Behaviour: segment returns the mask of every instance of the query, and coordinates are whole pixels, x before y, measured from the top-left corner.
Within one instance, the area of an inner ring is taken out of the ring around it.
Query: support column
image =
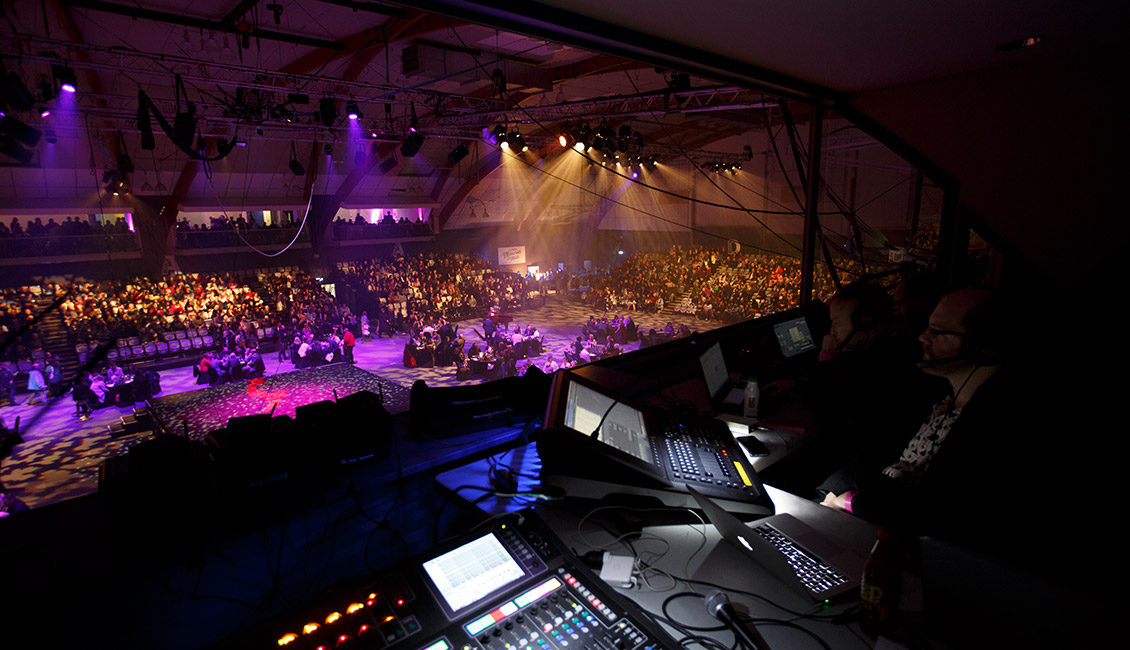
[[[823,105],[817,100],[811,107],[809,142],[808,172],[806,180],[805,216],[802,255],[802,270],[800,304],[805,305],[812,301],[813,280],[816,246],[816,235],[818,227],[818,201],[819,195],[822,137]]]

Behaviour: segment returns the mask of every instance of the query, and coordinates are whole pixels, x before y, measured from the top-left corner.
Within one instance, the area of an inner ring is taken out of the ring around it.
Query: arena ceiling
[[[967,0],[922,6],[887,0],[852,3],[741,3],[725,2],[559,0],[511,7],[501,2],[358,2],[347,0],[165,0],[144,2],[87,0],[3,1],[0,46],[6,78],[23,82],[28,106],[17,107],[10,82],[6,88],[7,113],[44,134],[40,142],[0,156],[0,208],[47,209],[120,203],[105,194],[105,179],[127,153],[135,170],[127,176],[135,196],[175,194],[180,183],[184,205],[281,207],[302,204],[311,193],[338,194],[357,203],[375,200],[424,205],[437,201],[444,183],[483,174],[483,132],[499,125],[521,133],[532,148],[553,152],[557,134],[567,126],[628,128],[646,153],[708,160],[741,156],[740,135],[758,129],[780,109],[779,89],[794,97],[846,95],[1035,57],[1078,42],[1103,17],[1111,2],[1013,1],[986,3]],[[193,104],[196,134],[177,145],[161,131],[158,115],[172,124]],[[151,101],[155,149],[146,150],[138,120],[140,93]],[[400,146],[416,127],[425,137],[417,155],[405,155]],[[57,77],[73,69],[78,93],[55,93]],[[1049,40],[1050,49],[1006,47],[1030,35]],[[664,67],[656,62],[691,62],[704,52],[710,64]],[[363,113],[357,122],[344,117],[351,102]],[[189,157],[202,146],[209,163],[200,165]],[[653,36],[673,45],[657,56]],[[295,176],[292,159],[310,172]],[[469,146],[469,154],[459,159],[458,146]]]

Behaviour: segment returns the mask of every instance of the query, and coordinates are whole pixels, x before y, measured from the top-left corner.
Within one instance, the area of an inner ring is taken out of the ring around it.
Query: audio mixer
[[[669,635],[632,602],[611,588],[575,557],[531,509],[494,519],[476,532],[454,539],[413,560],[406,561],[361,582],[357,588],[261,625],[220,645],[225,647],[317,650],[379,648],[414,650],[598,649],[603,650],[638,650],[680,647]]]

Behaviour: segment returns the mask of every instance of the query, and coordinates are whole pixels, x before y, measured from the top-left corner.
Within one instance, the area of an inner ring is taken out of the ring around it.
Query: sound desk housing
[[[679,647],[677,643],[634,603],[611,588],[567,550],[561,541],[531,509],[496,519],[476,531],[450,541],[417,558],[393,566],[296,613],[277,618],[220,644],[218,648],[244,648],[314,650],[383,648],[413,650],[571,649],[642,650]]]

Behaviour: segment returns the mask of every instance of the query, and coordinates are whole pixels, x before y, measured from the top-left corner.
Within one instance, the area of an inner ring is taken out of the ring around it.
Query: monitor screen
[[[802,316],[775,324],[773,328],[782,353],[787,358],[793,357],[816,348],[805,318]]]
[[[570,381],[565,412],[564,425],[586,436],[591,435],[600,427],[595,438],[603,443],[649,464],[654,464],[647,435],[643,413],[637,409],[575,381]]]
[[[451,611],[455,613],[475,603],[490,594],[524,577],[525,573],[505,549],[494,534],[490,533],[430,560],[423,564],[424,570]]]
[[[700,363],[703,373],[705,382],[711,398],[716,397],[728,379],[728,373],[720,343],[716,342],[700,356]]]

